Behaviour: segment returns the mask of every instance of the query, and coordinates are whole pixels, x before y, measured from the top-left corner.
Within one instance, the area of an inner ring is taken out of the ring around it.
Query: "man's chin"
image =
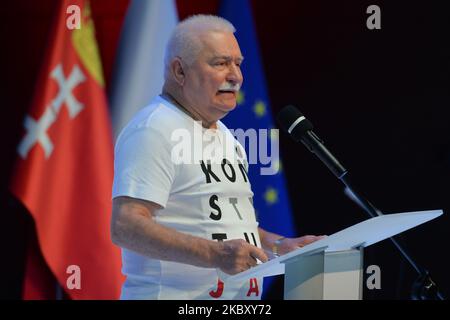
[[[228,113],[232,111],[236,108],[236,103],[232,104],[221,104],[218,109],[226,113]]]
[[[231,111],[232,110],[236,108],[237,102],[235,98],[232,98],[228,99],[218,100],[217,107],[223,110]]]

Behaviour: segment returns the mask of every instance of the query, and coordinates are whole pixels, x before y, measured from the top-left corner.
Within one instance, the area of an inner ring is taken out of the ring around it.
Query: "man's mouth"
[[[227,93],[235,95],[236,93],[236,91],[234,90],[218,90],[218,94],[227,94]]]

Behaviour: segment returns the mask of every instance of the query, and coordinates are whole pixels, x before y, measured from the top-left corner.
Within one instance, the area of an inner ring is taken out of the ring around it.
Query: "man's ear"
[[[182,62],[180,58],[176,57],[172,60],[171,65],[171,72],[176,82],[181,86],[184,84],[185,80],[185,75]]]

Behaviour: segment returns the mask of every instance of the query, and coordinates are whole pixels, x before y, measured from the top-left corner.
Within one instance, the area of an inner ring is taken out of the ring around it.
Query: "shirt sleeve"
[[[115,149],[114,170],[114,179],[112,197],[126,196],[154,202],[164,207],[166,206],[175,176],[175,166],[171,158],[171,143],[158,131],[150,127],[146,127],[136,129],[126,137],[122,137],[118,142]]]

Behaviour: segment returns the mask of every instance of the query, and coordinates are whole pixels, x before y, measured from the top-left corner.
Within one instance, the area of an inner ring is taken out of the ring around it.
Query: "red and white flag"
[[[24,135],[18,147],[18,160],[11,187],[14,194],[23,203],[34,219],[40,252],[29,251],[24,286],[24,298],[40,299],[49,297],[44,288],[57,285],[46,283],[44,266],[49,269],[65,293],[72,299],[115,299],[119,297],[122,282],[120,252],[110,239],[111,191],[113,176],[113,154],[112,135],[105,94],[101,63],[95,37],[95,33],[88,0],[62,0],[60,6],[36,89],[32,105],[24,121]],[[45,264],[38,262],[41,253]]]

